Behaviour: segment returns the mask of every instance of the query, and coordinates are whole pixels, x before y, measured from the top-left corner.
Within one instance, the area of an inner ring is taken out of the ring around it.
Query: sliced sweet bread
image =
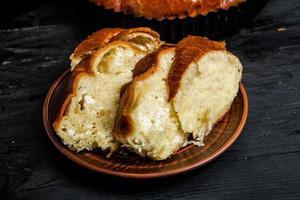
[[[168,157],[185,143],[187,139],[187,134],[184,134],[180,127],[176,114],[171,104],[168,102],[169,92],[167,80],[168,74],[174,58],[175,48],[173,47],[164,47],[147,56],[137,63],[134,72],[134,79],[126,88],[122,96],[115,120],[115,127],[113,133],[117,140],[121,142],[126,147],[144,157],[149,157],[155,160],[162,160]]]
[[[67,96],[65,101],[62,106],[59,114],[53,125],[54,129],[61,138],[65,145],[68,145],[72,150],[80,151],[85,149],[90,150],[94,148],[108,149],[113,150],[117,147],[117,142],[115,142],[111,132],[113,127],[116,110],[118,106],[120,90],[123,85],[132,80],[132,71],[135,65],[141,58],[145,56],[148,52],[141,48],[131,42],[115,40],[104,45],[83,58],[71,73],[71,77],[68,84],[70,88],[70,92]]]
[[[184,39],[174,48],[160,49],[138,62],[135,69],[135,78],[124,90],[117,113],[113,133],[117,140],[121,142],[126,147],[143,156],[149,157],[155,160],[161,160],[165,159],[186,143],[188,134],[192,134],[194,139],[193,143],[199,145],[203,145],[203,139],[209,132],[214,124],[220,120],[229,109],[238,91],[242,70],[242,66],[238,59],[225,49],[225,44],[221,42],[214,42],[202,37],[191,36]]]
[[[242,66],[238,58],[226,50],[225,43],[211,41],[205,38],[193,36],[189,36],[178,43],[176,47],[176,52],[175,59],[168,76],[168,82],[170,90],[170,94],[169,99],[174,106],[182,128],[184,132],[192,133],[195,143],[199,145],[203,145],[203,139],[211,130],[214,124],[222,118],[230,108],[233,101],[237,94],[242,75]]]

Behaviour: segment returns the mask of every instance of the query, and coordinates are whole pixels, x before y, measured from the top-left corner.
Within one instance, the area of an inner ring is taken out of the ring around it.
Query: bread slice
[[[120,90],[123,84],[132,80],[132,71],[136,63],[147,54],[146,47],[140,48],[141,44],[137,45],[132,42],[126,41],[114,40],[85,55],[80,57],[79,64],[73,70],[69,82],[70,92],[67,96],[65,101],[62,106],[59,114],[53,125],[54,129],[61,138],[64,144],[77,151],[86,150],[97,148],[114,150],[118,146],[111,133],[113,127],[116,110],[118,106]],[[156,48],[161,44],[158,42]]]
[[[134,72],[135,78],[124,90],[117,113],[113,133],[116,139],[129,149],[143,156],[149,157],[155,160],[162,160],[167,158],[181,147],[187,142],[187,138],[191,133],[194,139],[191,142],[198,145],[203,145],[203,139],[209,133],[212,128],[224,115],[229,109],[238,91],[242,70],[242,66],[238,59],[225,49],[225,44],[221,42],[214,42],[202,37],[189,36],[181,41],[175,48],[168,47],[162,48],[147,56],[137,63]]]
[[[168,92],[169,92],[167,80],[168,74],[174,58],[175,48],[170,47],[166,47],[158,50],[139,61],[134,71],[134,75],[135,77],[125,90],[125,91],[121,99],[115,122],[115,127],[113,133],[117,140],[121,142],[126,147],[144,157],[146,156],[156,160],[164,160],[181,147],[186,141],[187,135],[182,132],[176,114],[173,109],[172,105],[168,101]]]
[[[94,33],[86,39],[79,44],[73,53],[70,57],[71,61],[71,70],[73,70],[80,61],[85,57],[93,53],[99,48],[112,41],[129,41],[134,45],[139,47],[143,51],[148,53],[154,51],[157,47],[161,45],[160,37],[158,33],[148,28],[141,27],[139,28],[126,29],[116,28],[108,28],[102,29]]]
[[[168,81],[170,88],[170,94],[169,99],[172,103],[178,116],[183,132],[192,133],[196,144],[203,145],[203,139],[210,131],[215,123],[220,120],[230,108],[233,101],[237,94],[242,74],[242,66],[239,59],[225,49],[225,44],[211,41],[205,38],[190,36],[177,43],[176,52],[176,56],[168,77]]]

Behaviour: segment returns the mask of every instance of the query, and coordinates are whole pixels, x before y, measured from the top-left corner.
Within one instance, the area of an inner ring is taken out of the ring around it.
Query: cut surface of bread
[[[193,137],[198,145],[203,145],[203,139],[211,130],[213,126],[223,117],[230,108],[233,101],[237,94],[242,74],[242,66],[238,58],[226,50],[223,43],[213,42],[201,37],[193,37],[191,36],[184,39],[177,45],[175,59],[169,74],[168,80],[170,87],[170,99],[173,104],[183,130],[188,133],[192,133]]]
[[[148,28],[142,27],[138,28],[127,29],[115,28],[106,28],[95,32],[80,43],[70,57],[71,61],[71,70],[73,70],[80,61],[85,57],[95,52],[99,48],[112,41],[129,41],[134,45],[139,47],[143,51],[148,53],[154,51],[157,47],[161,45],[160,37],[158,33]]]
[[[201,146],[204,138],[210,131],[215,124],[222,118],[229,109],[238,91],[242,72],[242,66],[238,59],[226,50],[224,42],[214,42],[202,37],[189,36],[181,41],[176,47],[163,47],[139,61],[136,66],[134,72],[134,79],[126,88],[121,98],[115,121],[115,125],[113,133],[117,140],[121,142],[127,148],[143,156],[149,157],[155,160],[162,160],[167,158],[181,147],[186,144],[188,136],[192,133],[192,138],[189,142]]]
[[[61,137],[62,141],[72,149],[77,151],[86,150],[97,148],[114,150],[118,145],[114,139],[111,132],[113,127],[116,110],[118,105],[121,87],[132,79],[132,71],[135,65],[147,52],[137,46],[131,42],[114,40],[99,48],[90,55],[84,57],[76,67],[72,71],[72,78],[69,84],[71,91],[67,97],[56,120],[53,125],[56,132]]]
[[[77,151],[85,150],[91,150],[95,148],[115,150],[119,144],[144,157],[148,157],[154,160],[164,160],[189,142],[201,146],[206,135],[210,132],[212,128],[229,110],[233,101],[237,94],[242,75],[242,66],[238,58],[226,50],[225,43],[211,41],[206,38],[194,36],[190,36],[182,40],[176,46],[166,45],[162,46],[158,33],[146,28],[136,28],[134,29],[107,29],[95,33],[80,44],[71,57],[72,61],[76,66],[72,68],[70,79],[68,83],[69,92],[53,125],[54,129],[61,138],[64,144]]]
[[[116,119],[115,128],[113,132],[115,137],[126,147],[144,157],[149,157],[155,160],[164,160],[181,147],[186,142],[187,136],[180,128],[178,120],[172,106],[168,101],[168,88],[167,77],[174,58],[174,48],[166,48],[162,48],[153,53],[148,55],[137,64],[134,72],[135,77],[131,83],[126,89],[122,97]]]

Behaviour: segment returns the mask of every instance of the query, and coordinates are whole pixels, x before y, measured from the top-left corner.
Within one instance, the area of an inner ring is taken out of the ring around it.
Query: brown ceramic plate
[[[62,101],[66,93],[66,87],[64,87],[70,73],[69,70],[64,73],[54,82],[49,91],[45,100],[43,110],[43,119],[45,128],[50,139],[57,149],[67,157],[80,165],[92,170],[99,172],[116,176],[132,178],[150,178],[168,176],[188,171],[206,164],[214,159],[230,147],[239,136],[245,124],[248,112],[248,101],[245,89],[241,83],[240,85],[240,89],[237,96],[234,101],[230,111],[225,116],[213,129],[210,134],[205,138],[205,147],[199,147],[192,145],[183,148],[167,159],[163,161],[153,161],[149,159],[139,157],[139,156],[132,153],[127,154],[116,153],[109,158],[106,157],[107,153],[99,150],[91,151],[85,151],[78,153],[71,151],[64,145],[56,134],[52,127],[54,121]]]

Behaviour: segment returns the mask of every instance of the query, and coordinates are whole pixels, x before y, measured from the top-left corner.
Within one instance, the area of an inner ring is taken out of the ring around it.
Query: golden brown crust
[[[107,9],[114,9],[115,12],[119,12],[121,7],[121,1],[123,0],[91,0],[96,3],[97,6],[103,6]]]
[[[150,41],[145,40],[146,37],[151,40],[152,40],[154,46],[160,46],[164,43],[160,40],[160,35],[155,31],[149,28],[141,27],[140,28],[136,28],[128,29],[120,33],[114,37],[113,37],[111,41],[118,41],[116,40],[124,41],[128,41],[133,43],[137,45],[141,45],[145,47],[144,51],[152,51],[155,49],[152,49],[146,45],[145,44]],[[144,40],[142,39],[140,38],[144,38]]]
[[[130,36],[141,33],[146,33],[150,35],[157,40],[156,41],[159,45],[160,41],[160,39],[159,41],[160,36],[157,32],[149,28],[145,27],[138,27],[140,28],[136,28],[128,29],[120,33],[113,38],[112,41],[115,40],[126,40],[126,41],[132,37]]]
[[[60,110],[56,119],[54,123],[53,122],[53,126],[55,130],[59,129],[62,119],[73,97],[76,96],[76,89],[78,85],[79,80],[84,76],[88,76],[87,70],[90,64],[91,56],[88,56],[83,59],[71,73],[68,77],[66,88],[67,90],[64,102],[63,103],[60,107]]]
[[[89,54],[95,50],[96,50],[102,46],[103,46],[109,42],[115,36],[121,32],[125,30],[124,29],[118,28],[105,28],[93,33],[93,34],[89,36],[78,45],[75,50],[72,56],[73,60],[74,59],[78,58],[85,54]]]
[[[147,55],[142,59],[138,62],[133,70],[133,77],[136,77],[144,73],[152,68],[153,69],[155,69],[157,60],[157,57],[159,53],[162,49],[162,48],[159,49]]]
[[[166,51],[170,51],[174,50],[174,46],[173,48],[171,47],[163,46],[165,47],[161,47],[152,53],[144,57],[141,61],[137,63],[134,70],[133,69],[133,74],[137,75],[133,78],[133,82],[135,81],[139,81],[147,78],[153,74],[159,69],[157,64],[161,54]],[[142,68],[141,64],[139,63],[141,62],[143,63],[144,58],[145,58],[148,57],[147,60],[150,63],[144,63],[148,66],[147,67],[143,67],[143,70],[137,68]],[[141,72],[140,74],[137,72]],[[152,58],[149,58],[150,57]]]
[[[159,69],[157,64],[159,59],[160,54],[164,51],[170,51],[175,48],[165,46],[160,48],[152,53],[147,55],[137,63],[133,71],[134,77],[132,81],[122,88],[121,92],[120,103],[117,112],[115,120],[113,132],[114,136],[121,138],[125,138],[130,136],[135,126],[134,122],[129,114],[133,111],[134,98],[135,94],[134,92],[136,83],[139,81],[147,78],[153,74]]]
[[[151,35],[153,38],[155,43],[159,46],[161,42],[160,37],[158,33],[148,28],[142,27],[138,28],[127,29],[115,28],[105,28],[95,32],[86,39],[81,42],[76,48],[74,52],[71,56],[71,59],[76,59],[82,57],[82,56],[87,54],[91,54],[96,50],[108,43],[112,41],[115,41],[120,40],[125,41],[129,40],[131,35],[136,34],[143,34],[143,33]]]
[[[175,96],[180,86],[180,82],[183,75],[189,66],[192,62],[197,60],[201,57],[206,53],[210,51],[219,50],[226,50],[224,42],[219,42],[211,41],[206,38],[194,36],[189,36],[184,39],[180,41],[176,47],[175,52],[175,59],[170,70],[168,75],[169,95],[169,101]]]
[[[200,15],[205,15],[210,12],[214,12],[220,9],[226,10],[233,6],[235,6],[242,2],[246,1],[244,0],[190,0],[129,0],[110,0],[106,1],[100,0],[96,0],[97,5],[103,6],[107,9],[113,9],[117,12],[122,11],[126,14],[133,14],[138,17],[142,16],[148,19],[154,18],[158,20],[161,20],[165,18],[172,19],[176,17],[180,18],[184,18],[188,16],[193,17]]]
[[[125,138],[129,136],[132,132],[135,126],[134,122],[130,116],[130,114],[132,110],[134,93],[133,92],[133,87],[132,82],[129,83],[125,85],[124,85],[121,91],[121,96],[118,109],[117,110],[115,120],[114,127],[112,132],[114,136],[121,138]]]

